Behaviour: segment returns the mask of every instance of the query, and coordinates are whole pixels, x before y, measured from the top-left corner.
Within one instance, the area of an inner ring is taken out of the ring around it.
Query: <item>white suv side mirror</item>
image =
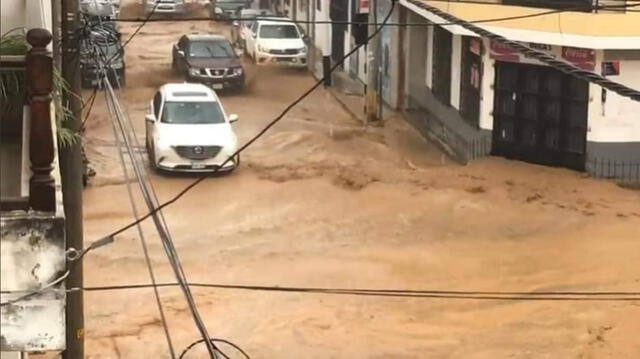
[[[229,123],[233,123],[238,121],[239,120],[239,116],[236,114],[230,114],[229,117]]]
[[[145,115],[145,119],[147,122],[151,122],[151,123],[155,122],[155,116],[152,114],[147,114]]]

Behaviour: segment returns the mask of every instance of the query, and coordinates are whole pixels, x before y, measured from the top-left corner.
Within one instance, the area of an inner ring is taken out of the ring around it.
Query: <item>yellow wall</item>
[[[489,26],[497,26],[507,28],[537,31],[552,32],[592,36],[640,36],[640,12],[612,13],[563,12],[536,17],[514,20],[485,23]],[[550,11],[551,9],[532,8],[513,6],[486,4],[472,4],[468,3],[432,1],[425,0],[424,2],[432,6],[448,12],[455,16],[468,21],[499,18],[533,14]],[[640,11],[640,5],[632,9]],[[493,0],[485,0],[488,2]]]

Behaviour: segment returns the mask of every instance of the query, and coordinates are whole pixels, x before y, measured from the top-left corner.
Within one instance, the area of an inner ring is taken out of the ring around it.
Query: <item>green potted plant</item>
[[[0,37],[0,55],[3,65],[0,69],[0,111],[2,118],[0,125],[0,131],[3,138],[14,138],[22,133],[22,121],[26,99],[26,74],[23,59],[29,49],[26,40],[26,30],[20,28],[11,30]],[[63,103],[63,93],[70,91],[68,85],[58,70],[54,68],[52,99],[54,106],[58,141],[60,146],[66,146],[77,139],[77,135],[63,126],[63,122],[71,118],[71,112]]]

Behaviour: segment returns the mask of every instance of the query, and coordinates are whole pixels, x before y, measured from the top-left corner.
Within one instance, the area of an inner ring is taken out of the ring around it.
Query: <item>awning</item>
[[[475,25],[484,29],[511,40],[525,42],[529,42],[562,46],[567,46],[594,49],[601,49],[640,50],[640,32],[638,36],[590,36],[586,35],[556,32],[537,31],[502,27],[498,26],[498,22],[483,24],[479,23]],[[423,8],[415,4],[416,0],[400,0],[400,4],[420,16],[436,24],[447,23],[449,22]],[[468,30],[459,25],[446,25],[442,26],[452,33],[458,35],[479,37],[478,35]]]

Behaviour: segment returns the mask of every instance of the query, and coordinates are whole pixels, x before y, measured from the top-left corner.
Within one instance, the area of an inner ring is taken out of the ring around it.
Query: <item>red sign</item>
[[[587,49],[571,47],[562,47],[562,57],[569,62],[578,67],[584,70],[591,71],[595,70],[595,51],[591,49]]]
[[[368,0],[359,0],[358,3],[358,13],[363,14],[369,13],[369,5],[370,1]]]
[[[490,50],[490,57],[497,60],[501,61],[512,62],[519,62],[520,58],[519,52],[512,48],[507,45],[495,41],[491,41]]]

